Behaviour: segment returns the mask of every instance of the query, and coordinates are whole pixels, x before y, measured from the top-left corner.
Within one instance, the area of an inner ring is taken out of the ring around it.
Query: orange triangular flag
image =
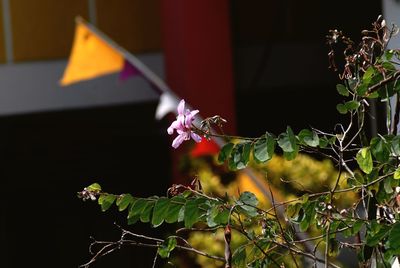
[[[93,32],[81,21],[77,21],[76,29],[72,51],[66,68],[63,76],[60,82],[62,86],[68,85],[73,83],[94,78],[103,75],[108,74],[122,70],[124,63],[124,59],[122,55]]]

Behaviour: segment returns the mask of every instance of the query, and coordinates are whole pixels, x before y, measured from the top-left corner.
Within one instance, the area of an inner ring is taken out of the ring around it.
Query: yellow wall
[[[0,63],[4,63],[5,61],[5,46],[4,39],[3,22],[3,15],[2,17],[3,11],[1,4],[0,7]]]
[[[75,16],[80,15],[86,18],[88,13],[87,1],[77,0],[37,0],[33,1],[19,0],[11,0],[10,5],[11,20],[13,36],[14,61],[34,60],[38,60],[67,57],[71,47],[75,25],[74,20]]]
[[[97,12],[97,17],[98,27],[123,47],[132,52],[145,52],[149,51],[160,50],[161,46],[160,21],[160,0],[96,0]]]
[[[87,0],[36,0],[32,1],[20,0],[11,0],[10,5],[14,57],[14,61],[44,60],[49,59],[65,58],[69,55],[72,44],[75,24],[74,18],[79,15],[88,20],[89,9]],[[96,0],[97,27],[108,35],[120,45],[130,51],[135,53],[139,52],[158,51],[161,47],[160,20],[160,0]],[[0,31],[0,61],[4,61],[4,50],[3,33]],[[2,22],[0,18],[0,28],[2,31]]]

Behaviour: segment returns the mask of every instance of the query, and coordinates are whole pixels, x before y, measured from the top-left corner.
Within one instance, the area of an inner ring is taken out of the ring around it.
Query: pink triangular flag
[[[123,68],[120,72],[119,75],[119,79],[123,81],[128,79],[131,77],[138,76],[136,75],[141,75],[141,72],[133,65],[128,61],[125,58]]]

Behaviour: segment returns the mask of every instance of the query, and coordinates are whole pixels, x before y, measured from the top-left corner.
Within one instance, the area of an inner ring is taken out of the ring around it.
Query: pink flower
[[[178,135],[174,140],[171,147],[177,148],[183,141],[192,139],[196,142],[200,142],[201,138],[198,134],[194,133],[191,129],[192,122],[194,121],[194,116],[200,111],[196,110],[191,111],[188,109],[185,110],[185,101],[181,100],[177,108],[178,114],[176,119],[170,126],[167,130],[168,134],[172,135],[175,129]]]

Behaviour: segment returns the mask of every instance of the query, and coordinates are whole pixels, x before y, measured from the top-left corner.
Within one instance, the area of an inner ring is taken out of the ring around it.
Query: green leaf
[[[232,151],[230,156],[229,159],[229,168],[232,170],[242,169],[246,167],[249,161],[251,148],[251,143],[238,143],[240,144],[236,144]]]
[[[104,212],[109,209],[116,199],[116,196],[112,194],[103,194],[99,197],[98,202],[98,204],[101,205],[101,210]]]
[[[239,169],[242,169],[246,167],[249,161],[251,149],[251,143],[245,143],[244,145],[243,143],[243,148],[241,156],[241,160],[239,164],[238,162],[237,168]]]
[[[119,196],[116,202],[117,207],[118,205],[119,211],[122,211],[126,209],[130,204],[134,202],[134,198],[129,194],[124,194],[120,196]]]
[[[132,215],[127,217],[128,221],[127,220],[128,225],[130,225],[134,224],[140,219],[140,215],[138,214],[136,215]]]
[[[379,97],[381,98],[381,102],[389,101],[388,99],[396,93],[395,91],[398,90],[397,84],[396,81],[388,83],[386,86],[382,87],[381,86],[377,92],[379,93]],[[379,80],[378,82],[380,82]]]
[[[329,139],[325,136],[323,136],[319,138],[319,147],[322,148],[326,148],[330,143]]]
[[[342,218],[337,214],[333,214],[333,221],[330,222],[330,227],[329,232],[330,230],[329,238],[336,238],[337,236],[337,230],[343,227],[344,223],[343,222],[340,218]],[[324,235],[328,234],[326,233],[327,229],[323,229],[325,230],[322,230],[323,235]],[[325,206],[323,205],[318,207],[320,208],[325,208]]]
[[[388,226],[376,223],[379,226],[376,226],[376,230],[369,230],[371,231],[367,232],[366,241],[366,245],[370,246],[371,247],[375,246],[385,238],[388,234],[390,230],[390,227]]]
[[[310,201],[304,205],[304,213],[303,218],[300,223],[300,229],[302,232],[306,231],[309,227],[311,225],[314,223],[316,214],[316,202],[314,201]]]
[[[236,170],[237,168],[237,163],[241,162],[240,161],[241,155],[239,151],[238,150],[238,146],[234,146],[228,160],[228,166],[230,170]]]
[[[395,70],[396,72],[396,68],[392,63],[388,62],[383,62],[382,65],[386,70],[394,72]]]
[[[232,143],[228,143],[224,145],[220,151],[218,157],[218,162],[221,164],[225,162],[229,157],[231,153],[234,146],[234,144]]]
[[[395,171],[393,177],[393,178],[397,180],[400,179],[400,167],[398,167]]]
[[[264,251],[264,252],[270,248],[271,244],[272,244],[271,239],[267,238],[263,238],[258,240],[257,239],[256,245],[253,246],[252,249],[248,255],[248,258],[254,259],[258,259],[260,266],[249,266],[252,267],[257,267],[261,268],[268,267],[272,267],[270,266],[266,266],[261,263],[263,263],[262,260],[261,260],[264,255],[262,251]]]
[[[286,210],[286,214],[288,218],[295,222],[299,222],[301,220],[301,216],[303,215],[299,215],[300,209],[301,211],[302,204],[300,203],[296,203],[294,204],[289,204]]]
[[[193,224],[200,221],[200,218],[202,214],[202,212],[199,207],[200,205],[206,201],[202,198],[195,198],[197,199],[192,199],[187,201],[185,206],[184,215],[184,222],[185,228],[190,228],[194,225]]]
[[[257,206],[259,202],[257,198],[254,193],[247,191],[245,191],[240,195],[239,200],[240,201],[245,204],[253,206]]]
[[[393,181],[395,180],[390,177],[386,178],[383,182],[384,189],[387,194],[392,194],[393,192],[392,181]]]
[[[98,183],[94,183],[89,186],[85,188],[88,189],[86,190],[93,192],[100,192],[102,190],[100,185]]]
[[[368,67],[364,74],[362,80],[364,85],[365,84],[367,86],[369,85],[373,77],[376,73],[375,69],[372,65]]]
[[[170,203],[170,200],[169,199],[165,197],[160,197],[156,202],[154,206],[152,219],[152,223],[153,227],[157,227],[161,225],[165,219],[168,212],[168,208]]]
[[[169,223],[173,223],[177,222],[179,218],[179,214],[182,208],[184,208],[184,207],[186,200],[186,199],[180,196],[175,196],[170,199],[170,200],[168,208],[168,211],[165,217],[165,222]]]
[[[140,198],[135,201],[134,202],[131,206],[128,216],[128,220],[132,218],[137,220],[139,219],[141,214],[147,203],[146,199]]]
[[[360,231],[364,223],[363,221],[356,221],[353,225],[351,229],[352,229],[352,234],[354,235]]]
[[[291,128],[289,127],[287,127],[287,129],[286,133],[283,133],[279,136],[278,140],[278,144],[282,149],[285,152],[292,152],[296,150],[296,145],[297,147],[296,140],[296,139]]]
[[[355,222],[351,226],[351,227],[343,231],[343,235],[347,238],[355,235],[360,231],[364,223],[364,222],[359,220]],[[348,225],[350,225],[349,223]]]
[[[254,144],[254,152],[253,150],[254,159],[259,163],[263,163],[269,161],[272,157],[274,153],[276,144],[276,142],[274,138],[271,134],[267,133],[265,135]]]
[[[399,79],[398,79],[394,81],[393,84],[393,91],[397,93],[400,91],[400,83]]]
[[[363,177],[361,174],[357,173],[355,173],[359,175],[358,177],[356,176],[360,183],[359,186],[365,183],[365,182],[370,183],[378,179],[379,174],[380,170],[379,166],[378,168],[373,168],[373,169],[367,176]],[[365,180],[366,177],[366,182]]]
[[[284,156],[285,159],[289,161],[295,159],[297,157],[298,153],[298,151],[293,151],[295,152],[284,152],[283,156]]]
[[[213,221],[219,225],[226,225],[228,223],[230,215],[230,211],[227,209],[225,209],[221,210],[220,208],[220,213],[214,217]]]
[[[170,254],[173,250],[176,247],[177,243],[176,239],[173,237],[168,237],[160,246],[158,249],[158,254],[163,258],[169,258]]]
[[[388,61],[392,60],[394,54],[394,50],[390,49],[391,50],[386,50],[384,53],[386,60]]]
[[[328,244],[329,242],[329,250],[328,255],[331,257],[336,257],[339,253],[340,250],[338,241],[336,239],[332,238],[333,239],[329,239]]]
[[[278,138],[278,145],[280,146],[284,153],[284,157],[288,160],[292,160],[293,159],[297,156],[299,147],[295,136],[291,128],[288,125],[286,132],[287,133],[282,133]]]
[[[257,198],[253,193],[246,191],[241,194],[237,202],[236,202],[239,207],[238,207],[241,211],[241,212],[246,214],[251,217],[253,217],[257,215],[257,206],[259,202]]]
[[[346,96],[349,96],[349,92],[346,87],[342,84],[337,84],[336,87],[337,90],[340,95],[348,97]]]
[[[349,111],[356,110],[360,105],[361,104],[357,101],[351,100],[353,101],[349,101],[344,104],[348,112]]]
[[[180,222],[183,222],[184,220],[185,213],[186,203],[185,206],[183,206],[180,210],[178,216],[178,220],[176,221]]]
[[[390,249],[394,251],[394,254],[400,254],[400,222],[396,222],[390,231],[388,238],[388,245]]]
[[[219,207],[217,206],[212,206],[207,212],[207,225],[210,227],[214,227],[218,225],[219,224],[215,222],[214,219],[218,214],[219,212]]]
[[[304,204],[308,202],[309,200],[309,194],[307,193],[305,194],[301,197],[301,202]]]
[[[380,137],[375,137],[371,139],[370,146],[372,154],[375,158],[377,160],[381,162],[387,162],[389,159],[390,153],[389,148],[385,141]]]
[[[340,103],[341,104],[337,104],[336,109],[337,109],[339,113],[344,114],[346,114],[348,111],[345,105]]]
[[[366,92],[367,94],[368,88],[368,84],[362,83],[357,86],[356,91],[358,95],[363,96],[364,96]],[[376,94],[372,94],[369,96],[367,97],[371,98],[375,98],[378,97],[377,92]]]
[[[373,188],[377,190],[377,191],[374,195],[378,203],[385,203],[391,199],[392,199],[392,194],[387,195],[387,191],[391,191],[393,189],[387,189],[389,188],[386,182],[386,180],[379,182],[377,189],[375,188],[377,187]]]
[[[219,205],[215,205],[208,209],[207,214],[207,225],[210,227],[214,227],[219,225],[223,225],[227,224],[229,217],[229,210],[224,207],[225,206]]]
[[[400,156],[400,136],[394,136],[392,140],[391,141],[391,149],[392,153],[396,156]]]
[[[360,149],[356,156],[356,159],[359,166],[361,170],[367,174],[371,173],[371,172],[373,168],[373,164],[372,159],[371,152],[369,147],[365,147],[365,148]]]
[[[141,222],[145,223],[150,222],[150,217],[151,219],[152,212],[155,202],[156,201],[147,201],[147,202],[141,213],[140,218]]]
[[[235,267],[246,267],[246,247],[244,246],[239,246],[234,252],[232,256],[232,263],[234,266]]]
[[[128,220],[128,225],[131,225],[137,222],[139,219],[140,213],[139,215],[135,214],[133,210],[132,209],[134,205],[138,200],[139,199],[135,199],[132,203],[132,204],[129,211],[127,218]]]
[[[319,145],[320,141],[318,136],[316,132],[306,129],[302,129],[298,135],[299,139],[301,143],[307,145],[311,147],[316,147]]]

